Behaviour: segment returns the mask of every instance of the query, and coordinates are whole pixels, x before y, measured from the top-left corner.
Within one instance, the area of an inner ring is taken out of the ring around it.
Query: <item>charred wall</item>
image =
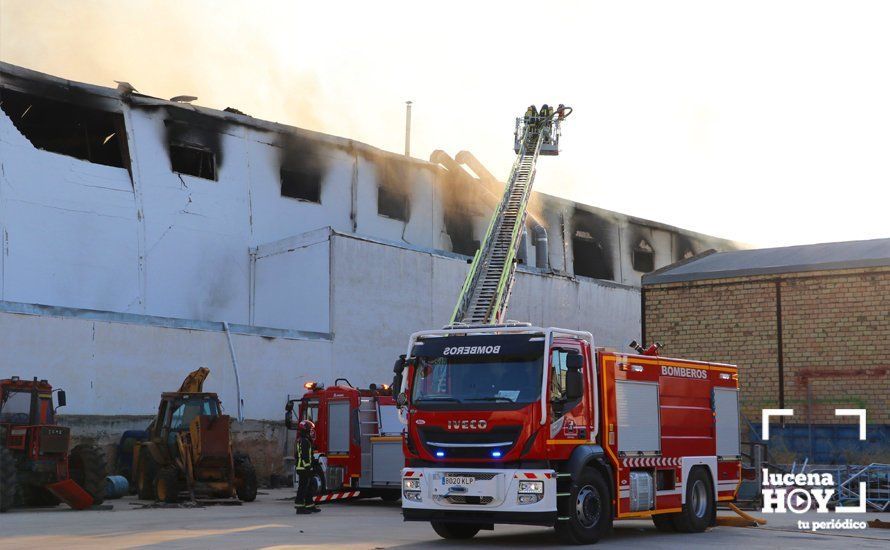
[[[21,134],[37,148],[98,164],[130,169],[129,156],[123,114],[105,109],[105,103],[89,96],[73,96],[66,101],[55,99],[29,91],[18,91],[3,86],[0,90],[0,106]],[[37,91],[47,91],[46,87],[37,87]]]
[[[279,159],[282,196],[320,203],[323,183],[329,168],[329,157],[324,154],[324,145],[317,140],[293,132],[279,133],[276,145],[280,148]]]
[[[615,272],[613,246],[614,239],[617,228],[613,221],[595,213],[575,207],[571,220],[571,233],[574,273],[576,275],[609,280],[615,280]]]

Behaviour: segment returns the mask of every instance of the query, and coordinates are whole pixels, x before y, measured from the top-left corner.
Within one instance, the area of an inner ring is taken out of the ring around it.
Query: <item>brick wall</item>
[[[834,408],[867,408],[869,424],[890,424],[890,268],[876,268],[867,270],[801,273],[644,286],[645,339],[665,343],[664,355],[734,363],[740,367],[742,413],[755,423],[760,419],[761,408],[778,408],[780,404],[777,299],[780,294],[784,381],[784,407],[795,409],[794,423],[807,423],[807,411],[815,424],[850,424],[856,419],[834,417]]]

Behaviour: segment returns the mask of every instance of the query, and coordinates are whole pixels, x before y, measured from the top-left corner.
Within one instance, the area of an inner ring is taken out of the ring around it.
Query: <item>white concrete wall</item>
[[[227,413],[235,417],[237,408],[234,373],[224,332],[179,329],[129,323],[98,321],[86,319],[0,313],[0,349],[4,349],[2,376],[45,377],[57,388],[66,389],[69,405],[61,412],[80,415],[144,415],[156,412],[161,392],[176,390],[189,372],[203,365],[212,370],[204,389],[219,393]],[[255,419],[281,419],[287,393],[298,393],[306,381],[332,378],[330,342],[263,337],[252,335],[232,334],[233,342],[238,362],[245,417]]]
[[[356,384],[388,382],[391,377],[391,366],[399,354],[405,353],[409,335],[416,330],[439,328],[448,322],[469,266],[463,260],[334,234],[332,247],[333,253],[333,370]],[[640,292],[635,288],[585,279],[577,280],[519,270],[508,312],[510,320],[525,321],[538,325],[587,330],[593,333],[596,345],[623,348],[629,341],[640,337]]]
[[[0,264],[0,300],[214,321],[270,323],[279,328],[315,329],[322,318],[283,308],[264,320],[251,317],[251,295],[274,295],[280,288],[272,276],[251,282],[250,248],[326,227],[425,248],[451,249],[451,240],[443,224],[444,203],[449,200],[446,188],[465,180],[432,165],[379,151],[363,144],[264,123],[268,127],[254,127],[207,114],[206,120],[216,125],[221,153],[217,182],[171,172],[165,121],[180,110],[205,120],[182,106],[130,104],[106,97],[101,100],[108,109],[124,113],[132,175],[125,169],[95,164],[34,148],[5,114],[0,114],[0,225],[2,249]],[[623,215],[601,211],[616,225],[610,240],[615,280],[638,287],[641,274],[630,268],[632,242],[641,231],[655,248],[657,268],[673,261],[671,249],[677,230],[641,226]],[[563,274],[573,273],[570,239],[575,202],[534,194],[529,211],[548,229],[550,267]],[[280,196],[280,167],[293,159],[292,139],[303,140],[323,167],[321,205]],[[480,188],[461,189],[457,195],[468,201],[468,223],[479,240],[484,234],[496,196],[479,182]],[[377,214],[377,187],[387,182],[408,188],[411,212],[406,223]],[[726,242],[691,236],[696,251]],[[527,240],[526,264],[535,266],[535,249]]]

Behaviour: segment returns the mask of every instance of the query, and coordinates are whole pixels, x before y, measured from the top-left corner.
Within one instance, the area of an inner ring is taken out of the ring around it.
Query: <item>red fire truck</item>
[[[315,449],[320,467],[315,476],[316,501],[320,502],[359,497],[379,497],[389,502],[400,499],[400,472],[404,462],[402,451],[402,425],[399,420],[394,400],[386,384],[378,386],[372,383],[368,389],[356,389],[345,379],[340,378],[330,388],[314,381],[304,384],[307,391],[299,401],[298,420],[308,419],[316,424]],[[294,429],[298,421],[291,421],[288,414],[287,427]]]
[[[517,119],[515,149],[518,155],[503,198],[472,264],[450,322],[444,329],[413,333],[406,354],[396,362],[393,386],[407,430],[404,446],[406,465],[402,472],[402,506],[405,521],[430,521],[434,530],[443,538],[469,538],[497,523],[552,526],[569,543],[593,543],[610,531],[614,519],[651,517],[659,530],[702,531],[714,521],[717,501],[734,499],[740,480],[737,369],[731,365],[659,357],[657,344],[629,355],[595,348],[591,333],[504,321],[536,162],[540,154],[558,155],[559,124],[567,113],[561,106],[556,117],[544,109],[545,116]]]
[[[740,480],[740,463],[736,366],[636,354],[628,355],[594,348],[591,334],[563,329],[516,325],[419,332],[411,336],[404,393],[400,394],[409,428],[404,448],[406,463],[402,479],[404,519],[428,522],[444,538],[468,538],[498,522],[554,526],[564,538],[573,543],[592,543],[608,532],[614,519],[652,517],[659,530],[702,531],[713,522],[717,501],[733,500]]]

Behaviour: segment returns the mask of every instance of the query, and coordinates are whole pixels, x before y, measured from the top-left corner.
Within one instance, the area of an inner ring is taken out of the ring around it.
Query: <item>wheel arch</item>
[[[604,478],[610,493],[610,500],[614,500],[615,496],[615,481],[611,466],[606,462],[604,449],[599,445],[580,445],[574,449],[564,466],[563,471],[570,474],[572,479],[576,479],[580,474],[582,470],[589,467],[598,471]]]
[[[718,497],[717,484],[717,460],[716,456],[706,457],[683,457],[681,460],[681,500],[682,504],[686,504],[686,483],[692,469],[698,467],[703,469],[710,478],[711,486],[715,502],[717,502]]]

